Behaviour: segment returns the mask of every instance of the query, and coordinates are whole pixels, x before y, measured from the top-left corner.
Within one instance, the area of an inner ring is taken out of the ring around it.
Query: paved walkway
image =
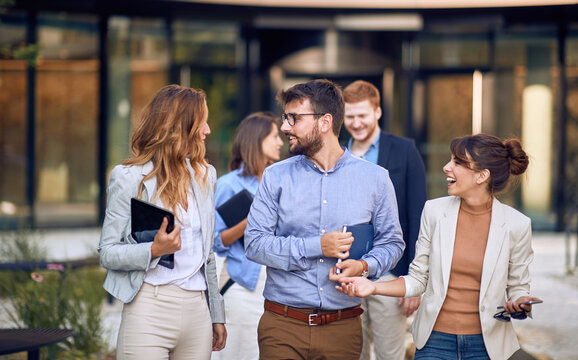
[[[533,318],[522,321],[514,321],[515,328],[519,336],[521,345],[524,350],[536,356],[545,355],[544,359],[565,360],[578,360],[578,273],[571,275],[566,275],[565,234],[537,233],[534,236],[533,246],[535,253],[535,259],[531,266],[532,281],[532,294],[542,299],[545,303],[533,306]],[[576,234],[571,239],[572,246],[571,250],[573,255],[576,248]]]
[[[569,360],[578,360],[578,274],[568,275],[566,271],[565,238],[564,234],[554,233],[535,233],[533,244],[535,259],[531,266],[533,295],[543,299],[545,303],[534,306],[533,319],[513,322],[519,337],[523,350],[538,359]],[[78,259],[96,255],[96,248],[99,239],[100,229],[79,229],[59,231],[55,230],[39,232],[38,239],[47,247],[49,259],[57,261]],[[103,309],[106,341],[114,348],[120,319],[121,305],[116,301],[111,305],[105,304]],[[577,240],[573,234],[571,251],[575,251]]]

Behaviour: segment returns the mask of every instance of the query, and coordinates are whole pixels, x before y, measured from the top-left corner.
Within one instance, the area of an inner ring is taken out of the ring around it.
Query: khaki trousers
[[[362,299],[362,307],[365,311],[361,316],[362,321],[364,341],[361,360],[401,360],[405,359],[405,342],[407,331],[407,318],[403,316],[403,307],[398,305],[398,297],[390,297],[377,295],[373,295]],[[396,279],[398,277],[392,274],[388,274],[379,278],[379,281],[388,281]]]
[[[177,360],[210,359],[212,347],[212,325],[204,291],[187,291],[175,286],[168,285],[154,286],[144,283],[134,300],[123,307],[122,316],[117,345],[117,360]]]
[[[252,291],[243,287],[237,283],[233,284],[223,296],[224,298],[226,315],[227,343],[224,349],[218,352],[214,352],[212,356],[212,360],[255,360],[259,358],[259,353],[257,337],[257,327],[263,311],[263,304],[264,298],[262,294],[265,285],[266,277],[266,267],[262,266],[259,278],[255,290]]]
[[[265,311],[259,323],[258,332],[260,359],[269,360],[303,359],[314,360],[348,360],[359,359],[363,343],[360,317],[356,317],[337,321],[325,325],[311,326],[304,322],[268,311]]]

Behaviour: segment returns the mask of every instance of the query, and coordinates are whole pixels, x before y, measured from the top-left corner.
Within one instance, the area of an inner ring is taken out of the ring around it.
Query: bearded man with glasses
[[[362,351],[361,299],[351,298],[337,291],[333,282],[329,280],[330,269],[340,269],[342,276],[363,276],[376,279],[396,265],[405,247],[399,222],[394,189],[387,170],[354,156],[339,144],[338,136],[344,119],[344,104],[341,89],[329,80],[313,80],[280,92],[276,98],[283,110],[281,130],[289,139],[289,149],[295,156],[270,166],[265,170],[250,212],[245,233],[245,253],[250,260],[267,266],[267,280],[264,291],[265,310],[258,327],[260,359],[358,359]],[[358,260],[350,259],[349,251],[354,240],[351,232],[341,231],[344,225],[370,224],[373,229],[373,247]]]

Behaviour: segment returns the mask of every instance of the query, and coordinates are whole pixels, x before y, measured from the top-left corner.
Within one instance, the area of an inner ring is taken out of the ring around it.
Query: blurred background
[[[35,228],[99,227],[103,217],[109,170],[129,156],[129,137],[136,114],[159,88],[171,82],[206,90],[212,133],[208,141],[208,159],[224,175],[234,130],[244,116],[259,109],[281,113],[273,100],[278,90],[309,79],[328,78],[343,86],[357,79],[369,80],[381,90],[384,114],[380,125],[389,132],[415,139],[427,167],[428,198],[446,195],[446,180],[441,168],[449,157],[449,141],[457,136],[485,131],[501,137],[518,136],[531,156],[530,170],[519,188],[501,199],[532,217],[535,230],[560,231],[577,228],[578,208],[578,1],[390,0],[322,1],[304,0],[120,0],[0,0],[0,229],[12,229],[25,223]],[[347,140],[345,129],[340,138]]]

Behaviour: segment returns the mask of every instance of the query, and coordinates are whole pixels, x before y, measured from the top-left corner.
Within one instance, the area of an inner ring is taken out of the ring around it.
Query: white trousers
[[[362,304],[365,313],[361,314],[363,333],[363,348],[360,360],[367,360],[372,359],[379,360],[401,360],[405,359],[405,342],[407,330],[407,319],[403,315],[403,306],[398,305],[399,298],[378,295],[374,295],[363,299]],[[388,274],[379,278],[379,281],[387,281],[396,279],[398,277],[392,274]]]
[[[249,290],[236,283],[231,286],[224,295],[226,317],[227,343],[224,349],[218,352],[213,353],[212,360],[254,360],[259,359],[259,351],[257,337],[257,327],[260,319],[264,311],[264,300],[263,293],[266,277],[266,267],[262,266],[258,281],[254,291]]]
[[[154,286],[144,283],[139,292],[133,301],[123,306],[122,317],[117,344],[117,360],[191,360],[195,359],[201,360],[210,359],[212,347],[212,324],[207,302],[203,291],[188,291],[172,285]]]

